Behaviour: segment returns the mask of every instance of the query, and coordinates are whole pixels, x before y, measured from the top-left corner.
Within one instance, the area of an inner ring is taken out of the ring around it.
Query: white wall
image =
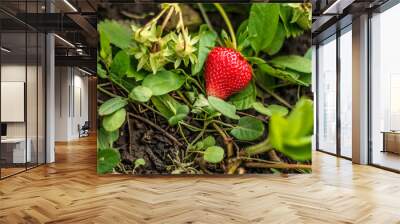
[[[3,64],[1,67],[1,82],[22,82],[26,83],[26,109],[24,105],[21,112],[26,113],[27,117],[26,121],[18,122],[5,122],[7,125],[7,138],[25,138],[25,134],[29,140],[32,153],[32,162],[36,162],[36,158],[38,158],[40,163],[44,163],[44,152],[45,148],[44,137],[45,132],[44,129],[45,122],[43,113],[44,107],[44,92],[43,85],[44,87],[42,68],[40,67],[22,64],[13,64]],[[1,110],[10,113],[14,112],[6,110],[12,110],[13,109],[1,107]],[[21,90],[21,94],[24,94],[24,90]],[[2,95],[2,98],[7,96]],[[39,153],[38,157],[36,153]]]
[[[69,70],[67,67],[56,67],[55,70],[55,128],[55,141],[64,141],[68,140],[69,126],[68,122],[69,112],[69,103],[68,105],[69,98],[68,93],[69,95],[69,90],[70,78],[68,74]]]
[[[56,76],[55,105],[55,141],[70,141],[79,138],[78,125],[83,125],[85,121],[88,121],[88,80],[86,76],[76,68],[66,67],[56,67],[55,76]]]
[[[25,67],[25,65],[11,64],[6,64],[1,66],[1,81],[8,82],[26,82],[25,78],[26,74],[26,68],[29,74],[36,74],[36,67],[31,66]],[[25,137],[25,122],[7,122],[7,137]],[[36,88],[28,88],[27,97],[27,103],[31,104],[34,101],[34,105],[27,105],[36,108]],[[36,113],[28,113],[27,116],[28,122],[34,121],[34,124],[28,124],[28,128],[31,127],[36,130],[36,123],[37,117]],[[30,78],[29,83],[30,86],[36,86],[36,80],[31,80]],[[0,108],[3,110],[7,110],[7,108]],[[32,76],[28,75],[28,79]]]

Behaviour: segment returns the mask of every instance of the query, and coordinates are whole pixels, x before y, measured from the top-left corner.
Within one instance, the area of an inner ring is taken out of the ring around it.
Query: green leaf
[[[97,73],[100,78],[105,79],[107,78],[107,71],[103,69],[101,64],[97,63]]]
[[[107,20],[103,20],[105,21],[101,21],[98,25],[98,29],[101,33],[102,31],[102,36],[106,37],[111,43],[118,47],[122,49],[128,48],[130,46],[132,39],[132,32],[130,28],[123,25],[115,21]]]
[[[136,81],[130,78],[125,77],[127,76],[122,76],[112,73],[110,73],[109,76],[110,80],[115,84],[121,87],[122,88],[126,89],[128,92],[132,91],[133,88],[137,86],[137,85]]]
[[[290,136],[299,137],[310,135],[312,135],[313,131],[313,103],[311,100],[301,98],[296,104],[294,108],[288,117],[288,121],[291,126],[291,129]]]
[[[259,138],[263,135],[264,131],[264,127],[263,123],[259,120],[255,118],[247,116],[245,117],[241,117],[239,121],[238,126],[234,127],[230,133],[236,138],[240,140],[247,141],[251,141],[255,140]]]
[[[105,33],[105,32],[100,29],[99,28],[99,33],[100,49],[100,53],[99,55],[104,61],[107,65],[108,66],[110,65],[112,58],[112,50],[109,39]]]
[[[268,75],[259,69],[256,69],[254,73],[255,82],[259,87],[260,85],[263,90],[268,89],[274,89],[272,88],[276,85],[277,81],[274,76]]]
[[[291,55],[287,56],[282,56],[276,57],[269,61],[272,64],[276,66],[284,69],[288,68],[297,71],[304,73],[311,73],[311,60],[307,58],[296,55]]]
[[[97,136],[97,148],[100,150],[111,148],[114,142],[119,139],[119,134],[118,130],[117,130],[113,132],[108,132],[103,128],[99,128],[99,130]]]
[[[280,151],[284,151],[284,143],[283,143],[287,130],[289,127],[287,120],[281,116],[275,115],[271,117],[269,124],[269,136],[271,143],[271,145]]]
[[[111,64],[110,69],[111,72],[120,76],[125,76],[130,66],[130,58],[128,54],[123,50],[122,50],[118,52],[113,59],[113,60]]]
[[[209,103],[207,99],[203,94],[200,94],[196,100],[193,105],[192,113],[200,113],[202,112],[202,108],[210,106],[209,105]]]
[[[209,136],[202,140],[197,142],[194,146],[194,149],[197,150],[204,150],[210,147],[215,145],[216,143],[216,141],[214,137],[210,135],[211,136]]]
[[[241,55],[248,55],[246,51],[250,50],[248,49],[247,48],[251,46],[250,39],[249,41],[248,23],[248,19],[247,19],[243,21],[237,30],[237,35],[236,33],[237,38],[238,50],[239,51],[243,54]]]
[[[255,75],[257,82],[259,83],[264,81],[263,85],[266,86],[270,86],[269,83],[264,82],[266,81],[270,82],[272,80],[266,80],[265,74],[287,81],[291,83],[300,84],[300,85],[309,86],[310,82],[311,82],[306,73],[301,73],[291,70],[285,70],[277,69],[273,67],[267,63],[257,63],[259,70],[256,70]],[[300,75],[302,74],[304,75],[304,79],[303,81],[303,76]]]
[[[279,115],[273,115],[270,120],[269,133],[269,138],[272,146],[277,150],[295,160],[300,161],[311,160],[311,140],[313,132],[313,102],[310,100],[302,98],[296,104],[294,108],[286,119]]]
[[[216,141],[214,137],[210,135],[210,136],[207,137],[203,140],[202,140],[204,148],[207,148],[215,145],[216,143]]]
[[[286,116],[288,113],[289,112],[287,108],[283,106],[273,104],[267,107],[265,107],[262,103],[258,102],[257,102],[252,105],[255,110],[260,113],[269,116],[277,115],[280,116]]]
[[[136,60],[131,58],[131,66],[130,64],[128,71],[127,69],[126,76],[129,78],[133,78],[137,81],[139,81],[143,80],[146,76],[147,74],[143,71],[145,70],[141,70],[137,71],[136,67],[132,64],[132,61]]]
[[[285,31],[282,23],[279,23],[277,29],[275,36],[273,40],[269,46],[262,51],[264,51],[270,55],[274,55],[278,53],[282,47],[286,38],[285,33]]]
[[[142,85],[152,90],[154,96],[157,96],[166,94],[170,92],[178,89],[184,84],[185,80],[185,78],[173,72],[169,71],[160,71],[155,74],[148,75],[148,76],[143,80]]]
[[[229,102],[233,104],[238,110],[245,110],[251,108],[252,104],[256,101],[256,95],[257,95],[255,86],[253,82],[251,82],[247,87],[238,93],[234,95],[229,98]]]
[[[167,94],[166,95],[160,96],[154,96],[150,99],[156,108],[163,116],[163,117],[167,119],[170,125],[175,125],[186,118],[189,112],[189,107],[186,105],[181,104],[178,102],[173,98]]]
[[[309,86],[311,84],[312,80],[312,74],[310,73],[300,73],[300,77],[298,79],[298,83],[305,86]]]
[[[270,65],[266,63],[264,64],[258,64],[259,70],[260,72],[261,70],[262,74],[256,74],[256,75],[260,76],[255,78],[260,79],[261,79],[264,74],[268,74],[269,75],[283,80],[288,81],[292,83],[297,83],[298,81],[297,82],[299,75],[297,74],[288,72],[280,70],[274,68]]]
[[[256,102],[252,104],[253,108],[258,112],[264,115],[271,116],[272,114],[270,110],[264,106],[264,104],[260,102]]]
[[[218,146],[212,146],[208,148],[204,151],[204,160],[210,163],[218,163],[222,161],[224,157],[224,149]]]
[[[140,159],[136,159],[134,163],[134,169],[138,168],[140,166],[144,166],[146,163],[144,159],[142,158],[138,158]]]
[[[149,101],[152,96],[152,92],[151,89],[148,88],[143,86],[137,86],[131,92],[130,91],[129,98],[135,101],[141,102],[145,102]]]
[[[156,108],[163,116],[164,118],[168,119],[173,116],[174,116],[174,113],[169,106],[169,104],[174,104],[174,99],[168,95],[164,95],[162,96],[153,96],[151,99],[151,100],[153,104]]]
[[[310,60],[312,60],[312,48],[309,48],[306,53],[305,52],[304,58],[306,58]]]
[[[286,36],[289,37],[291,36],[290,29],[289,25],[290,26],[291,25],[290,23],[292,16],[292,8],[287,6],[282,6],[280,9],[280,17],[282,21],[286,32]]]
[[[168,123],[172,126],[176,125],[177,124],[181,121],[185,119],[187,116],[189,112],[189,107],[186,105],[179,105],[176,109],[176,114],[174,115],[168,119]]]
[[[279,13],[280,9],[279,4],[252,4],[249,17],[248,28],[251,46],[257,52],[268,47],[271,43],[274,37],[278,26],[279,20]]]
[[[121,97],[115,97],[110,99],[105,102],[99,107],[98,112],[99,116],[104,116],[109,115],[122,108],[126,106],[128,103],[126,99]]]
[[[119,130],[118,130],[111,132],[107,132],[108,134],[108,141],[111,148],[113,144],[113,143],[119,139]]]
[[[302,14],[303,13],[299,10],[296,10],[296,9],[292,7],[293,8],[292,10],[293,12],[292,17],[290,23],[296,23]]]
[[[97,135],[97,148],[101,150],[102,149],[108,148],[110,147],[109,145],[108,136],[108,132],[105,131],[104,128],[99,128]]]
[[[107,173],[112,172],[114,167],[118,165],[120,161],[120,154],[115,149],[109,148],[110,149],[105,149],[100,151],[99,150],[97,155],[98,165],[97,169],[98,173],[103,174]]]
[[[311,20],[310,20],[308,15],[304,14],[296,21],[297,25],[304,30],[309,30],[311,28],[312,24]]]
[[[104,117],[102,122],[103,126],[106,131],[111,132],[118,130],[124,123],[126,118],[126,110],[123,108],[122,108],[110,115],[108,115]]]
[[[225,116],[232,119],[238,119],[241,118],[237,115],[236,114],[236,107],[233,105],[223,100],[213,96],[209,96],[208,99],[210,106]]]
[[[289,112],[287,108],[283,106],[274,104],[272,104],[267,107],[271,112],[271,116],[276,115],[282,116],[286,116],[288,113]]]
[[[193,66],[192,67],[192,75],[199,73],[202,69],[205,61],[210,51],[215,45],[216,40],[217,36],[215,33],[209,30],[208,29],[206,25],[203,25],[200,27],[199,36],[200,39],[197,47],[198,49],[197,57],[198,59],[197,63]]]

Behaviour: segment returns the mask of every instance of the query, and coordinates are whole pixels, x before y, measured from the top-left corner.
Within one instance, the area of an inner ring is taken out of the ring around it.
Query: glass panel
[[[371,20],[372,24],[372,56],[371,99],[371,110],[372,158],[372,163],[393,169],[400,170],[400,105],[398,97],[400,94],[400,64],[398,58],[398,52],[400,52],[400,45],[397,43],[400,38],[400,33],[392,27],[397,27],[397,24],[400,19],[400,5],[398,5],[380,14],[374,15]]]
[[[45,162],[45,76],[44,72],[45,58],[45,35],[31,29],[22,22],[15,20],[4,13],[0,12],[1,23],[0,22],[1,57],[0,63],[1,67],[1,104],[2,140],[0,146],[0,177],[2,178],[17,173]],[[5,10],[25,20],[24,13],[33,13],[44,12],[45,8],[45,1],[28,1],[1,1],[0,6]],[[34,20],[39,17],[33,17]],[[3,23],[1,21],[8,21]]]
[[[45,163],[45,106],[45,62],[46,58],[45,47],[45,34],[39,34],[38,39],[39,37],[38,48],[38,61],[39,59],[38,68],[38,78],[37,76],[38,84],[38,126],[38,164],[42,164]]]
[[[26,100],[27,106],[26,108],[27,112],[27,139],[28,145],[27,149],[31,151],[30,156],[31,157],[27,164],[28,168],[33,167],[37,165],[38,155],[38,141],[37,143],[38,121],[37,117],[38,115],[38,106],[37,108],[38,100],[38,86],[37,88],[38,80],[38,66],[37,68],[38,60],[38,48],[37,50],[38,42],[38,36],[36,32],[27,33],[28,42],[27,49],[28,47],[27,78],[27,96]]]
[[[341,145],[340,149],[341,151],[341,155],[347,157],[352,158],[352,34],[351,30],[341,35],[340,40],[340,98],[340,104],[341,138]]]
[[[1,145],[2,167],[2,177],[8,176],[25,170],[26,166],[26,161],[30,162],[31,158],[31,151],[26,149],[27,145],[26,140],[25,98],[27,66],[26,65],[26,32],[21,32],[19,33],[2,33],[1,38],[2,47],[8,50],[2,50],[1,73],[1,119],[3,132],[2,135]]]
[[[326,151],[332,153],[336,153],[336,41],[335,37],[332,37],[332,40],[324,44],[319,46],[318,51],[318,102],[318,139],[318,146],[320,150]]]

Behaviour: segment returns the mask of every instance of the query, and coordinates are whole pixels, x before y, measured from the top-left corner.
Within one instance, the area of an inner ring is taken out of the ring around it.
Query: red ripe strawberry
[[[250,65],[239,52],[233,49],[221,47],[214,47],[210,52],[205,63],[205,78],[207,95],[217,97],[222,99],[226,99],[233,94],[238,92],[243,89],[248,85],[252,78],[252,69]]]

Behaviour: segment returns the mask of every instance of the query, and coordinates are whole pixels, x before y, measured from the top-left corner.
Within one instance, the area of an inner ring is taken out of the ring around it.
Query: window
[[[318,149],[321,150],[332,153],[336,153],[336,66],[336,36],[333,36],[318,47],[318,90],[317,94],[318,102]]]
[[[371,126],[370,135],[372,143],[371,154],[371,162],[376,165],[382,166],[393,169],[400,170],[400,105],[399,101],[400,91],[400,65],[398,55],[400,51],[400,45],[397,43],[400,38],[400,34],[396,28],[400,19],[400,5],[397,5],[379,14],[375,14],[371,19],[372,36],[371,51],[371,83],[370,114]]]
[[[1,142],[0,147],[0,178],[4,178],[37,166],[41,164],[45,163],[45,60],[46,56],[45,47],[46,42],[45,35],[37,30],[28,26],[21,21],[16,20],[11,14],[0,12],[0,17],[14,23],[0,23],[0,88],[1,92],[0,103]],[[28,2],[24,1],[11,1],[5,5],[17,10],[22,17],[25,12],[30,13],[36,13],[42,10],[43,1]]]
[[[352,158],[352,36],[351,25],[343,30],[340,39],[340,154],[345,157]]]

